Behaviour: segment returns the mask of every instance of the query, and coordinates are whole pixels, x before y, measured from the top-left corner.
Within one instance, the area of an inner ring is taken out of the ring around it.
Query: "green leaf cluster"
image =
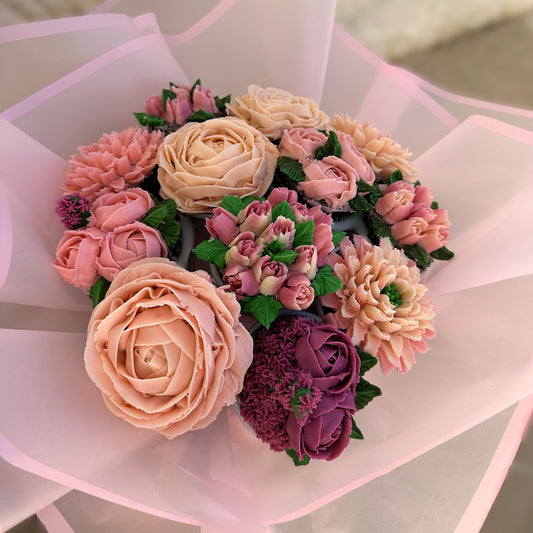
[[[107,292],[109,288],[111,283],[107,279],[100,277],[90,289],[89,294],[90,298],[91,296],[93,308],[104,299]]]
[[[306,177],[302,166],[298,161],[286,156],[281,156],[278,162],[278,167],[287,177],[293,181],[298,182],[305,181]]]
[[[331,130],[328,134],[328,139],[325,145],[318,147],[315,151],[314,155],[315,159],[320,160],[328,156],[335,156],[340,158],[342,153],[342,149],[339,141],[335,131]]]
[[[154,129],[167,129],[168,125],[167,121],[163,118],[143,112],[144,113],[133,113],[135,117],[141,126],[147,126]]]
[[[156,205],[148,211],[142,221],[145,224],[151,227],[159,230],[167,245],[170,247],[174,246],[178,242],[181,231],[180,223],[176,220],[177,210],[176,202],[172,199],[167,199],[160,202],[156,202]]]
[[[310,457],[306,454],[305,454],[303,459],[300,461],[296,452],[294,449],[286,449],[285,451],[289,457],[293,460],[295,466],[303,466],[308,464],[310,460]]]
[[[251,297],[246,297],[241,300],[241,307],[244,312],[251,312],[254,317],[264,326],[268,329],[273,321],[276,319],[280,310],[283,306],[280,302],[271,296],[259,294],[259,295]]]
[[[330,265],[326,265],[317,271],[316,275],[311,284],[316,296],[321,296],[341,290],[343,286],[341,280],[333,273]]]
[[[430,263],[428,254],[419,244],[415,244],[413,245],[403,245],[402,248],[406,256],[414,261],[420,269],[424,269],[428,267]]]
[[[380,388],[370,383],[366,379],[360,378],[359,382],[356,387],[356,391],[355,400],[357,410],[361,410],[376,397],[381,396],[382,392]]]
[[[264,199],[262,198],[258,198],[251,196],[241,198],[236,196],[225,196],[220,206],[235,216],[239,214],[241,210],[246,208],[249,204],[258,199],[261,203]]]
[[[216,264],[219,269],[224,269],[226,265],[225,259],[225,255],[229,248],[228,246],[223,243],[220,239],[216,238],[210,240],[201,242],[197,247],[192,250],[195,255],[200,259],[207,262]]]

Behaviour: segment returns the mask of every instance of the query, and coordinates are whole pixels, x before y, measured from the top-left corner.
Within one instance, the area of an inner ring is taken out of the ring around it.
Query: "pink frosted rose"
[[[307,165],[314,157],[315,149],[326,144],[328,137],[322,133],[315,129],[298,128],[294,128],[289,130],[284,130],[279,147],[281,156],[286,156],[296,160],[303,166]]]
[[[269,244],[276,241],[283,245],[287,249],[291,249],[294,238],[295,230],[295,225],[293,221],[280,215],[276,220],[269,225],[257,239],[260,244]]]
[[[138,260],[146,258],[155,258],[166,257],[167,253],[167,247],[158,230],[150,227],[140,222],[133,223],[117,228],[113,232],[107,233],[102,243],[100,255],[97,261],[97,268],[100,275],[109,280],[113,280],[118,272]]]
[[[86,228],[88,229],[70,230],[66,231],[63,236],[58,245],[56,253],[56,259],[53,265],[66,282],[80,288],[88,291],[98,278],[96,264],[102,241],[105,235],[104,231],[94,228]]]
[[[224,406],[234,403],[237,394],[241,391],[245,372],[251,364],[253,355],[253,339],[239,320],[240,307],[234,295],[213,286],[206,272],[190,272],[165,259],[144,259],[120,272],[111,284],[106,297],[92,312],[84,357],[88,374],[100,391],[107,406],[111,412],[137,427],[154,430],[171,439],[188,431],[204,428],[213,422]]]
[[[279,290],[277,294],[277,298],[287,309],[296,310],[303,310],[308,308],[312,303],[314,299],[314,290],[311,286],[311,280],[304,274],[291,273],[287,278],[284,285]]]
[[[290,204],[296,203],[298,200],[298,195],[296,191],[283,187],[279,187],[274,189],[273,189],[267,198],[273,208],[274,207],[285,200]]]
[[[225,256],[226,265],[232,265],[234,264],[248,267],[254,264],[262,254],[264,249],[263,245],[256,243],[254,234],[250,231],[241,233],[230,243],[230,247]]]
[[[425,204],[431,206],[434,198],[427,187],[423,186],[416,186],[414,190],[415,190],[414,203]]]
[[[90,226],[98,227],[106,231],[111,231],[120,226],[126,225],[143,218],[146,214],[154,205],[149,193],[141,188],[131,188],[115,193],[111,193],[105,194],[96,199],[92,207],[92,213]]]
[[[301,274],[305,274],[311,281],[315,277],[317,270],[317,265],[318,257],[317,248],[313,245],[300,245],[293,250],[299,254],[297,259],[289,266],[289,271]]]
[[[357,173],[358,180],[362,180],[371,185],[375,180],[375,175],[373,170],[362,153],[356,148],[353,138],[348,134],[341,132],[336,132],[338,140],[341,146],[341,159],[350,165]]]
[[[202,110],[214,114],[218,114],[218,109],[214,98],[210,90],[202,86],[196,84],[192,97],[192,109],[194,112]]]
[[[428,229],[428,223],[422,218],[414,217],[398,222],[391,227],[391,231],[392,235],[400,245],[413,245],[418,243],[422,238],[422,233]]]
[[[324,158],[325,159],[313,161],[303,168],[306,179],[298,184],[306,197],[313,199],[318,200],[324,200],[330,208],[337,209],[343,207],[347,202],[355,197],[357,193],[357,183],[358,175],[353,167],[341,159],[334,156],[328,156]]]
[[[225,268],[223,276],[223,281],[226,285],[222,288],[230,292],[235,292],[238,299],[242,299],[245,296],[254,296],[259,293],[260,285],[250,268],[237,264],[231,264]]]
[[[218,207],[213,210],[213,214],[211,218],[206,219],[206,227],[211,236],[218,238],[226,245],[228,245],[236,238],[239,233],[239,229],[237,226],[237,217],[223,208]]]
[[[332,229],[330,224],[326,224],[324,223],[316,225],[313,233],[313,243],[317,250],[317,263],[318,267],[324,266],[327,262],[328,254],[333,251],[334,247],[332,240]]]
[[[428,254],[446,245],[449,237],[449,232],[450,224],[446,210],[442,209],[433,210],[435,217],[430,223],[428,228],[422,233],[422,237],[418,243]]]
[[[253,232],[256,236],[262,233],[272,221],[272,204],[267,200],[262,202],[255,200],[238,214],[238,218],[239,228],[241,232],[245,232],[249,231]]]
[[[260,290],[261,294],[275,296],[287,278],[288,272],[288,268],[285,264],[270,260],[270,256],[267,255],[260,258],[251,268],[254,275],[260,286]]]
[[[414,188],[412,185],[402,181],[397,181],[386,188],[383,195],[376,203],[376,212],[381,215],[388,224],[394,224],[408,217],[413,207],[414,193]]]

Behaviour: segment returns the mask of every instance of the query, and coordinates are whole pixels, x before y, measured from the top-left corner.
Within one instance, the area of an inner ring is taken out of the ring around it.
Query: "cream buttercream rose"
[[[316,101],[311,98],[296,96],[287,91],[271,87],[265,88],[251,84],[248,88],[248,93],[236,99],[235,103],[226,106],[229,114],[243,119],[263,133],[271,140],[276,140],[281,138],[284,130],[295,128],[325,128],[329,121],[329,117],[320,109]]]
[[[162,197],[174,199],[180,211],[190,214],[209,213],[220,204],[225,196],[232,195],[241,197],[250,196],[263,196],[271,184],[277,164],[278,154],[277,148],[260,132],[242,120],[234,117],[222,117],[208,120],[204,122],[188,124],[166,137],[158,152],[158,176]]]
[[[85,363],[88,374],[101,391],[106,404],[111,411],[137,427],[152,429],[171,439],[188,431],[203,428],[212,422],[224,406],[232,404],[242,388],[244,375],[252,361],[253,343],[251,336],[239,320],[240,307],[234,295],[214,287],[205,271],[190,272],[165,259],[142,259],[118,273],[111,285],[106,296],[94,310],[89,323],[87,344],[85,351]]]

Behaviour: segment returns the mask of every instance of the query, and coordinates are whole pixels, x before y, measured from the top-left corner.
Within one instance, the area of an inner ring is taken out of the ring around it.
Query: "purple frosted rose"
[[[295,349],[296,360],[303,371],[309,373],[312,378],[312,386],[321,391],[322,396],[316,407],[307,416],[299,418],[293,412],[287,420],[287,430],[289,438],[289,446],[296,451],[301,460],[306,453],[310,458],[331,460],[339,456],[348,444],[352,427],[351,416],[356,412],[355,399],[355,390],[359,380],[360,368],[360,361],[352,341],[347,335],[328,324],[318,324],[297,339]]]

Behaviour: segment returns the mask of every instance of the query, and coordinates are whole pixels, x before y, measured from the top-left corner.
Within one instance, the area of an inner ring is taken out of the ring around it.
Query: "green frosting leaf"
[[[277,262],[282,263],[288,266],[292,264],[298,258],[299,254],[293,250],[282,250],[282,251],[271,256],[271,260]]]
[[[356,350],[361,362],[360,375],[363,376],[366,372],[372,368],[378,363],[378,359],[375,357],[356,346]]]
[[[167,100],[171,100],[176,98],[177,96],[175,92],[169,89],[163,89],[162,92],[162,97],[163,109],[166,109],[166,106]]]
[[[193,253],[200,259],[210,263],[215,263],[221,270],[226,266],[224,257],[229,248],[217,238],[215,239],[201,242],[197,247],[193,249]]]
[[[226,105],[230,103],[231,99],[231,94],[229,94],[221,98],[217,96],[214,97],[215,103],[217,107],[220,112],[225,112],[226,110]]]
[[[268,329],[273,321],[277,318],[279,311],[283,306],[279,301],[270,296],[261,294],[252,297],[243,304],[241,300],[241,305],[244,311],[251,312],[256,319],[264,326]]]
[[[335,247],[339,246],[342,239],[346,236],[346,232],[342,231],[332,231],[332,240],[333,244]]]
[[[101,276],[90,289],[89,294],[90,298],[91,296],[93,308],[104,299],[107,292],[109,288],[111,283]]]
[[[177,220],[173,219],[164,224],[161,230],[161,234],[167,245],[170,247],[174,246],[178,242],[181,232],[181,226]]]
[[[381,294],[385,294],[389,299],[391,305],[395,307],[399,307],[403,302],[401,295],[397,288],[395,284],[392,284],[385,287],[381,290]]]
[[[278,163],[279,169],[290,179],[297,182],[305,181],[306,177],[302,166],[298,161],[286,156],[281,156]]]
[[[406,256],[411,259],[416,263],[419,268],[425,268],[429,266],[429,258],[427,253],[420,245],[417,244],[413,245],[404,245],[402,248]]]
[[[415,187],[420,186],[421,184],[419,180],[416,180],[413,185]]]
[[[146,113],[133,113],[140,125],[144,126],[148,126],[152,128],[157,129],[163,128],[168,125],[167,121],[160,117]]]
[[[315,151],[315,159],[320,160],[328,156],[332,155],[340,158],[342,153],[342,149],[335,131],[331,130],[328,135],[328,139],[325,145],[318,147]]]
[[[284,245],[278,240],[277,239],[272,241],[267,245],[267,251],[266,249],[267,254],[271,257],[280,253],[285,249]]]
[[[198,78],[191,87],[189,95],[190,95],[190,99],[192,102],[193,98],[193,95],[194,91],[197,86],[201,86],[201,82],[200,78]]]
[[[404,180],[403,179],[403,175],[400,170],[395,170],[389,177],[388,184],[390,185],[395,182]]]
[[[313,245],[313,235],[315,227],[314,220],[310,220],[295,224],[295,233],[293,241],[293,248],[303,245]]]
[[[229,212],[236,217],[243,208],[243,201],[241,198],[234,196],[225,196],[221,203],[221,207],[225,209]]]
[[[295,390],[295,395],[291,398],[290,403],[294,413],[297,418],[303,418],[304,415],[299,414],[298,406],[302,404],[301,397],[307,395],[312,396],[311,389],[307,388],[299,388]]]
[[[433,201],[431,205],[431,209],[438,209],[439,207],[439,206],[438,202],[434,201]]]
[[[366,213],[371,212],[374,208],[374,206],[362,196],[356,195],[353,199],[348,202],[350,206],[355,212],[360,213]]]
[[[455,256],[454,252],[444,246],[430,253],[431,257],[432,257],[437,260],[441,260],[445,261],[449,260]]]
[[[214,114],[204,110],[199,110],[195,112],[192,115],[187,118],[187,122],[203,122],[210,119],[214,118]]]
[[[353,417],[352,418],[352,430],[349,438],[362,440],[365,438],[364,437],[361,431],[357,426]]]
[[[283,201],[274,207],[272,211],[272,219],[273,223],[280,215],[295,222],[295,218],[290,206],[290,205],[287,201]]]
[[[357,183],[357,192],[360,193],[368,193],[373,191],[374,187],[363,180],[358,180]]]
[[[376,216],[371,216],[371,226],[372,230],[376,236],[376,237],[381,238],[390,238],[393,245],[395,244],[395,240],[392,237],[390,226],[380,218]]]
[[[150,209],[142,220],[142,224],[143,223],[153,228],[158,228],[163,222],[167,216],[167,212],[165,206],[158,204]]]
[[[335,275],[333,273],[330,265],[326,265],[317,271],[317,273],[311,284],[314,290],[316,296],[321,296],[341,290],[343,286],[341,280]]]
[[[381,396],[382,392],[380,388],[370,383],[361,377],[356,387],[355,403],[358,411],[362,409],[376,397]]]
[[[308,464],[310,460],[310,457],[306,454],[305,454],[303,459],[304,460],[300,461],[297,454],[295,450],[291,449],[286,449],[285,451],[289,457],[293,460],[295,466],[303,466]]]

